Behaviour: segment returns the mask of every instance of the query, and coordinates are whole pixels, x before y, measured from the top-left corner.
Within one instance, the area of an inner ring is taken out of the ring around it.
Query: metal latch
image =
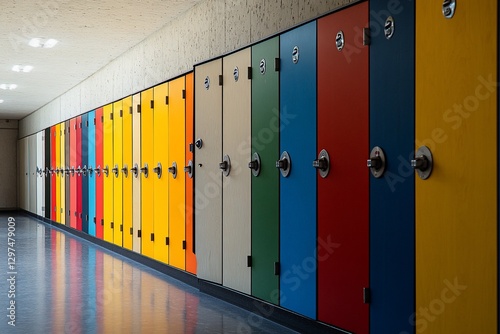
[[[371,151],[370,155],[370,159],[367,160],[367,167],[369,167],[372,174],[375,178],[379,178],[384,174],[386,165],[386,160],[384,152],[381,147],[375,146]]]
[[[261,168],[261,162],[259,154],[256,152],[254,152],[252,161],[248,163],[248,166],[251,170],[252,168],[252,173],[255,177],[259,176]]]
[[[224,155],[223,160],[223,162],[219,163],[219,167],[223,172],[224,176],[229,176],[231,169],[231,163],[230,159],[228,155]]]
[[[418,175],[421,179],[425,180],[429,178],[432,172],[433,166],[433,159],[432,154],[430,150],[427,146],[421,146],[417,151],[414,160],[411,160],[411,165],[416,171]]]
[[[319,173],[322,178],[326,178],[329,172],[330,166],[330,160],[328,152],[324,149],[322,149],[318,156],[318,159],[313,161],[313,167],[317,169]]]
[[[276,162],[276,168],[280,169],[282,176],[286,178],[290,174],[291,170],[291,159],[287,151],[284,151],[281,156],[279,160]]]

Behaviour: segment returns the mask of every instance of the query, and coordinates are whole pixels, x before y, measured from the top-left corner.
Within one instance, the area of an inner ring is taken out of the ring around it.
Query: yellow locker
[[[170,256],[169,261],[171,265],[183,270],[185,269],[185,174],[183,169],[185,160],[185,76],[169,82],[169,97],[170,101],[169,106],[168,132],[169,136],[169,161],[170,171],[168,176],[169,182],[169,212]]]
[[[60,178],[60,206],[59,210],[60,216],[60,220],[61,224],[66,224],[66,216],[65,212],[66,194],[65,189],[66,185],[65,178],[66,180],[65,173],[65,161],[66,157],[65,152],[65,122],[61,123],[59,128],[60,142],[60,161],[58,165],[60,169],[59,180]]]
[[[165,83],[154,87],[154,151],[153,166],[151,166],[151,176],[154,182],[154,258],[159,261],[169,264],[169,246],[170,242],[169,235],[169,194],[168,183],[169,177],[168,173],[169,169],[168,163],[169,141],[169,129],[168,127],[169,113],[168,101],[169,89],[168,83]]]
[[[141,238],[139,233],[141,230],[141,179],[138,168],[141,166],[141,116],[140,111],[141,95],[136,93],[133,97],[133,117],[133,166],[131,170],[133,189],[133,250],[138,253],[141,253]]]
[[[113,208],[114,204],[114,176],[112,172],[113,164],[113,105],[110,104],[103,107],[103,117],[104,121],[103,128],[104,145],[102,178],[104,176],[104,192],[103,190],[104,203],[103,207],[104,213],[104,224],[103,228],[104,240],[113,243],[114,236],[113,233],[113,225],[114,212]]]
[[[61,179],[60,175],[61,157],[61,148],[60,144],[61,140],[60,134],[61,128],[60,124],[56,124],[55,127],[54,137],[55,141],[55,156],[56,160],[55,165],[56,173],[55,177],[56,177],[56,187],[55,191],[56,195],[56,203],[54,204],[55,208],[56,216],[56,222],[61,223]]]
[[[153,211],[154,205],[153,201],[154,197],[153,193],[154,189],[153,182],[153,142],[154,144],[153,127],[154,120],[153,113],[153,88],[141,92],[141,158],[142,162],[141,169],[141,241],[142,254],[152,258],[154,257],[154,236],[153,232],[154,224],[154,218]]]
[[[112,171],[114,179],[113,190],[113,204],[114,202],[113,211],[114,209],[113,218],[113,241],[115,245],[122,246],[123,244],[123,213],[122,209],[123,205],[122,201],[123,197],[123,185],[122,181],[123,179],[121,171],[123,155],[123,101],[121,100],[113,103],[113,166]]]
[[[428,179],[416,178],[416,331],[428,333],[497,333],[497,209],[497,88],[498,84],[497,71],[497,1],[486,1],[479,4],[473,1],[447,2],[442,6],[432,1],[416,1],[416,149],[426,145],[432,153],[433,169]],[[419,173],[431,170],[418,165],[424,158],[418,155],[414,161]]]
[[[123,99],[123,107],[122,108],[123,112],[123,160],[122,172],[123,186],[123,247],[132,250],[133,246],[133,223],[132,225],[133,217],[133,209],[132,180],[133,176],[131,173],[130,168],[132,168],[133,161],[132,156],[132,111],[132,96]]]

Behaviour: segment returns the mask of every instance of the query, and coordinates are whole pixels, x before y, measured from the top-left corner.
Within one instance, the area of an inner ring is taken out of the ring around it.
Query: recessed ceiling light
[[[57,40],[53,39],[34,38],[29,41],[29,45],[36,48],[51,48],[55,46],[58,42]]]
[[[0,104],[4,102],[4,100],[0,99]]]
[[[14,65],[12,69],[12,71],[18,72],[22,72],[26,73],[30,72],[33,68],[33,66],[29,65]]]
[[[13,90],[17,88],[17,85],[15,84],[0,84],[0,89],[7,90]]]

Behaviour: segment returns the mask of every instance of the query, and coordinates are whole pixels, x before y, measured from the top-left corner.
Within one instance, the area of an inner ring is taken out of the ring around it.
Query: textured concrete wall
[[[17,178],[18,164],[17,149],[18,127],[18,121],[12,121],[0,120],[0,202],[0,209],[6,209],[17,208]]]
[[[238,49],[280,32],[357,0],[207,0],[200,3],[183,15],[147,38],[84,81],[53,101],[20,121],[20,137],[30,135],[59,122],[101,106],[160,83],[191,70],[194,64]]]

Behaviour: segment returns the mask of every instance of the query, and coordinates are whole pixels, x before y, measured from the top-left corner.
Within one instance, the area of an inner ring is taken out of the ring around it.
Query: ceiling
[[[0,105],[0,119],[20,119],[40,108],[87,78],[116,58],[177,17],[181,15],[202,0],[188,0],[184,1],[166,0],[85,0],[81,1],[63,0],[42,0],[38,1],[2,0],[2,9],[0,13],[0,84],[17,84],[17,90],[0,90],[0,100],[5,100]],[[59,43],[52,49],[34,48],[28,45],[29,40],[36,37],[57,39]],[[35,68],[29,73],[20,73],[12,71],[13,65],[31,65]]]

